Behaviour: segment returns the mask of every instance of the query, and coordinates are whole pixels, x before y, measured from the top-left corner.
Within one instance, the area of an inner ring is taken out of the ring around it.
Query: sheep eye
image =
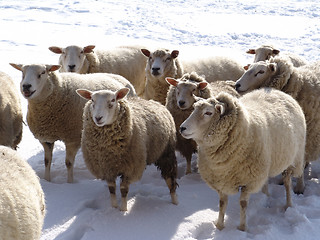
[[[212,112],[207,112],[209,111],[205,112],[205,115],[210,116],[212,115]]]
[[[115,102],[115,99],[112,99],[111,101],[112,103]]]
[[[257,76],[259,74],[264,74],[265,71],[261,70],[254,75]]]
[[[170,61],[171,59],[171,57],[169,57],[164,60],[166,61]]]

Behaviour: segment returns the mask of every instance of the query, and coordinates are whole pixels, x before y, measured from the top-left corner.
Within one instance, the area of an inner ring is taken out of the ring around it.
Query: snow
[[[22,74],[7,63],[41,63],[56,64],[59,57],[49,51],[48,47],[53,45],[64,47],[71,44],[86,45],[94,44],[99,48],[107,48],[124,44],[143,44],[150,48],[158,46],[181,50],[180,55],[190,57],[217,54],[232,54],[241,60],[244,65],[253,61],[253,56],[245,54],[246,50],[268,43],[273,44],[283,51],[290,51],[301,55],[311,62],[319,59],[320,43],[320,5],[318,0],[258,0],[203,0],[199,1],[189,0],[157,0],[151,1],[139,0],[97,1],[55,0],[47,1],[31,0],[27,1],[0,1],[0,27],[1,31],[0,46],[0,62],[1,70],[9,74],[15,81],[18,89]],[[184,176],[186,161],[177,153],[178,163],[179,187],[177,191],[179,202],[177,206],[170,203],[170,195],[164,181],[154,166],[148,166],[141,180],[131,185],[129,189],[128,212],[124,212],[111,208],[108,190],[105,182],[95,179],[86,168],[81,151],[77,154],[74,169],[75,183],[66,184],[65,149],[63,142],[55,143],[53,162],[51,170],[52,182],[48,182],[43,179],[44,175],[43,149],[25,125],[23,138],[18,151],[29,163],[39,176],[46,196],[47,212],[43,228],[42,240],[61,239],[67,240],[134,239],[175,239],[216,239],[220,240],[245,239],[318,239],[320,235],[320,189],[319,185],[320,163],[315,161],[306,171],[306,189],[304,195],[293,195],[293,207],[284,212],[285,196],[284,187],[272,181],[269,186],[270,198],[261,193],[251,195],[247,213],[248,231],[243,233],[236,228],[239,223],[239,194],[230,196],[226,214],[225,227],[221,232],[211,223],[218,218],[219,201],[217,193],[206,185],[196,171],[196,155],[192,156],[194,173]],[[22,99],[24,115],[27,110],[27,101]],[[119,201],[119,190],[119,186],[117,192]]]

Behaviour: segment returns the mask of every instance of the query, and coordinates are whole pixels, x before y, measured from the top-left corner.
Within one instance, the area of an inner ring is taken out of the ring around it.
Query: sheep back
[[[91,116],[90,109],[91,99],[86,105],[84,111],[83,120],[84,124],[81,144],[84,158],[89,170],[99,179],[113,180],[118,176],[124,175],[129,182],[133,182],[140,179],[147,164],[155,163],[162,171],[162,175],[164,178],[176,176],[176,162],[174,152],[176,137],[175,125],[171,115],[165,107],[154,101],[148,101],[137,98],[131,98],[127,100],[119,101],[120,107],[117,120],[112,124],[101,127],[97,127],[94,123]]]
[[[86,56],[87,63],[84,64],[83,71],[86,73],[95,73],[100,72],[118,74],[124,77],[129,80],[135,88],[139,96],[143,93],[145,86],[145,68],[147,60],[140,50],[143,47],[139,46],[121,46],[108,50],[98,50],[92,53],[87,53]]]
[[[205,76],[205,79],[209,82],[213,82],[219,80],[236,80],[240,78],[245,71],[242,65],[234,59],[229,57],[223,56],[215,56],[215,57],[199,59],[191,60],[186,60],[182,61],[183,68],[185,73],[194,71],[201,75]]]
[[[41,232],[45,214],[45,203],[44,194],[36,174],[26,161],[22,160],[14,150],[0,145],[0,160],[1,164],[0,173],[0,223],[0,239],[12,240],[35,239],[33,240],[40,239]]]
[[[23,125],[22,127],[23,119],[21,106],[21,102],[19,97],[18,92],[13,81],[6,73],[0,72],[0,82],[1,86],[0,99],[0,145],[8,146],[15,149],[20,142],[22,137],[22,133]]]

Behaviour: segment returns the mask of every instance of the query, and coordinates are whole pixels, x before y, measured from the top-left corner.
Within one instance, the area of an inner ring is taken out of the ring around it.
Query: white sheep
[[[22,138],[23,125],[23,119],[21,106],[21,102],[19,97],[18,92],[13,81],[6,73],[0,72],[0,83],[1,87],[0,96],[0,145],[8,146],[14,149],[16,149]]]
[[[85,101],[77,96],[76,89],[81,88],[87,88],[93,90],[105,88],[115,90],[122,88],[125,86],[131,86],[130,95],[135,95],[133,86],[124,78],[118,75],[104,73],[86,74],[64,73],[54,72],[60,68],[60,65],[43,65],[39,64],[25,65],[9,63],[15,68],[23,72],[23,76],[20,85],[20,89],[22,94],[28,101],[27,123],[35,138],[39,140],[44,149],[45,175],[45,180],[50,181],[50,171],[54,142],[60,140],[64,142],[66,146],[66,157],[65,161],[68,172],[68,182],[73,182],[73,167],[76,154],[81,145],[82,115]]]
[[[183,137],[195,140],[198,145],[198,164],[200,175],[209,186],[218,192],[220,198],[219,215],[215,226],[220,230],[224,228],[224,217],[228,200],[228,195],[235,194],[240,190],[240,221],[239,230],[246,231],[246,211],[250,194],[258,192],[270,177],[283,173],[284,183],[287,197],[286,208],[292,206],[291,197],[291,176],[302,177],[303,173],[306,130],[305,118],[302,110],[298,103],[289,95],[274,89],[267,88],[254,91],[239,98],[234,97],[227,93],[220,93],[217,97],[199,101],[194,106],[195,110],[181,126],[180,130]]]
[[[36,240],[40,239],[43,224],[45,215],[45,204],[44,193],[39,182],[39,179],[34,171],[27,162],[18,155],[16,151],[4,146],[0,146],[0,217],[0,239],[5,240],[26,240],[24,239]]]
[[[178,50],[169,51],[168,49],[157,49],[156,51],[152,52],[146,49],[141,49],[144,55],[149,58],[146,68],[146,84],[144,98],[147,99],[152,99],[164,104],[165,104],[167,94],[169,87],[165,79],[167,77],[176,78],[181,78],[184,73],[196,72],[200,75],[203,75],[208,82],[213,82],[219,80],[237,80],[244,72],[242,65],[230,57],[221,56],[217,56],[195,59],[188,59],[182,60],[178,58],[179,52]]]
[[[254,63],[261,61],[265,61],[271,59],[269,58],[277,56],[280,54],[280,50],[277,49],[270,45],[263,45],[255,49],[250,49],[245,53],[251,54],[255,54]],[[299,67],[308,64],[307,60],[300,56],[289,52],[281,52],[281,55],[288,58],[293,64],[295,67]]]
[[[213,82],[209,84],[204,78],[198,75],[194,72],[190,73],[192,74],[187,73],[183,75],[180,79],[168,78],[167,76],[166,80],[170,85],[170,86],[166,100],[166,106],[172,115],[175,121],[176,129],[180,129],[179,128],[182,122],[186,120],[193,110],[193,105],[198,98],[202,98],[206,99],[216,95],[222,91],[227,92],[235,96],[239,96],[234,86],[236,82],[230,81],[219,81]],[[186,158],[187,164],[186,170],[186,174],[191,173],[191,162],[192,154],[196,152],[197,146],[195,142],[191,139],[187,139],[183,138],[177,130],[177,140],[176,149]]]
[[[262,87],[271,87],[282,91],[292,96],[300,105],[305,115],[307,126],[307,134],[305,158],[306,164],[320,158],[320,135],[318,134],[320,131],[320,81],[320,62],[317,62],[300,67],[299,68],[293,67],[292,63],[286,58],[279,56],[265,62],[262,61],[252,64],[249,69],[236,83],[236,90],[243,93]]]
[[[147,165],[154,163],[161,171],[161,175],[165,180],[170,190],[171,198],[173,204],[177,204],[176,187],[177,165],[175,153],[176,131],[173,119],[171,115],[167,109],[159,103],[138,98],[122,99],[127,95],[128,89],[124,88],[117,91],[103,90],[94,92],[83,89],[76,90],[81,97],[89,100],[84,109],[83,122],[83,129],[81,146],[85,162],[91,173],[99,179],[106,180],[108,184],[112,207],[117,207],[116,192],[116,179],[119,175],[122,180],[120,185],[121,195],[121,203],[120,210],[127,211],[127,196],[130,184],[140,179]]]
[[[53,46],[48,49],[57,54],[60,54],[59,63],[62,66],[60,70],[62,72],[91,73],[96,73],[100,72],[118,74],[129,80],[135,88],[136,91],[139,96],[143,93],[145,86],[145,72],[146,60],[140,50],[142,46],[121,46],[106,50],[100,50],[94,51],[95,46],[91,45],[83,47],[73,45],[65,48],[56,47]]]

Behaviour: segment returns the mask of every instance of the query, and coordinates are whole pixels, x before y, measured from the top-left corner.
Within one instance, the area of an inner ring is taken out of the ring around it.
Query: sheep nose
[[[186,127],[180,127],[180,133],[181,133],[186,130]]]
[[[96,121],[97,122],[101,122],[99,121],[103,118],[101,116],[99,117],[95,117]]]
[[[76,65],[68,65],[68,66],[70,70],[74,70],[75,66]]]
[[[235,85],[235,89],[238,91],[238,90],[241,86],[241,84],[240,83],[236,83]]]
[[[152,74],[155,75],[159,75],[159,72],[160,68],[152,68]]]
[[[185,101],[180,100],[179,102],[179,106],[182,107],[185,105]]]
[[[32,85],[30,84],[23,84],[22,87],[23,91],[29,91]]]

